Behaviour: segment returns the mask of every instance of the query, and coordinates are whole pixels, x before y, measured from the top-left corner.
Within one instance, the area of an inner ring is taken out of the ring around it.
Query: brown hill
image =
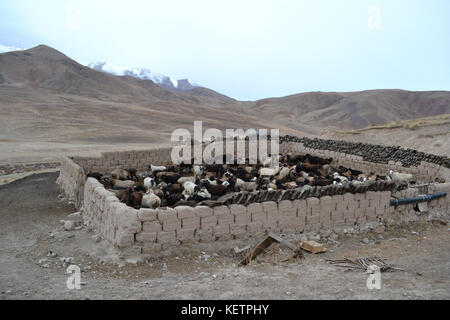
[[[341,93],[331,93],[315,92],[299,94],[278,98],[265,99],[256,101],[250,108],[256,113],[269,113],[276,119],[284,122],[288,120],[297,121],[307,125],[312,123],[314,127],[328,128],[362,128],[372,125],[386,123],[396,120],[412,119],[450,113],[450,91],[438,91],[416,92],[400,90],[372,90],[359,92]]]

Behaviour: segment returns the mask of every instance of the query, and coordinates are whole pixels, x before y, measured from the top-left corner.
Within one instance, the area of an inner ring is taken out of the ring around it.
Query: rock
[[[369,239],[367,238],[365,238],[361,241],[365,244],[369,244]]]
[[[95,242],[98,243],[102,241],[102,237],[99,235],[97,235],[94,239]]]
[[[381,233],[385,232],[385,227],[384,225],[380,225],[376,227],[375,230],[376,233]]]
[[[70,220],[66,220],[64,223],[64,230],[69,231],[73,230],[75,227],[75,222]]]

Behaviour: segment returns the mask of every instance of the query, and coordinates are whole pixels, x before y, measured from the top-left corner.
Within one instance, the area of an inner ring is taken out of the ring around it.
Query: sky
[[[240,100],[252,100],[312,91],[355,91],[373,89],[450,90],[450,0],[369,0],[266,1],[202,0],[126,1],[2,0],[0,4],[0,44],[25,48],[46,44],[81,62],[103,61],[130,67],[143,67],[179,79],[188,78],[199,84]]]

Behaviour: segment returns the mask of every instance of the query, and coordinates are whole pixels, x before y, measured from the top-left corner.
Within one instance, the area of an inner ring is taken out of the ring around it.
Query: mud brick
[[[174,231],[178,229],[181,229],[181,221],[177,219],[178,220],[164,220],[162,225],[163,227],[163,231]]]
[[[377,217],[383,217],[387,215],[388,211],[385,206],[380,206],[375,208],[375,213]]]
[[[376,218],[376,209],[373,207],[368,207],[370,208],[366,208],[365,215],[368,219],[368,220],[372,220]]]
[[[312,225],[319,224],[320,222],[320,216],[318,215],[309,215],[311,216],[306,216],[306,224],[308,225]]]
[[[235,238],[241,238],[245,237],[246,233],[246,226],[242,226],[234,224],[236,225],[230,225],[230,232],[233,236]]]
[[[226,206],[218,206],[213,208],[213,215],[217,216],[226,215],[230,215],[231,213],[230,209]]]
[[[196,216],[196,212],[195,212],[194,208],[187,206],[177,206],[175,209],[177,213],[177,217],[180,219],[187,218],[191,218]]]
[[[373,208],[380,206],[380,197],[375,198],[377,199],[371,199],[367,200],[369,201],[369,207],[375,207]]]
[[[195,234],[195,229],[181,229],[176,231],[176,239],[184,243],[190,242],[194,242],[195,241],[194,232]]]
[[[268,220],[263,223],[263,228],[268,231],[277,232],[280,230],[279,223],[278,225],[278,220]],[[256,223],[258,222],[253,222]]]
[[[292,201],[288,200],[283,200],[278,203],[278,210],[281,211],[288,211],[292,209],[293,209],[293,205]]]
[[[320,205],[320,201],[319,198],[311,197],[306,199],[307,207],[313,207],[318,206]]]
[[[235,224],[238,225],[246,225],[251,222],[251,215],[248,211],[247,213],[238,215],[235,216]]]
[[[361,208],[357,208],[359,209],[356,209],[353,211],[356,219],[363,217],[365,217],[365,209]]]
[[[213,228],[213,235],[219,240],[228,240],[232,238],[232,236],[230,232],[230,226],[228,225],[218,225]]]
[[[265,212],[269,212],[278,211],[278,206],[276,202],[272,201],[266,201],[268,202],[263,202],[262,205]]]
[[[264,211],[263,206],[261,203],[252,203],[247,206],[247,212],[251,213],[251,214],[255,213],[262,212]]]
[[[139,242],[156,242],[157,232],[141,232],[136,234],[136,241]]]
[[[263,223],[261,222],[252,222],[247,225],[247,233],[250,235],[256,235],[260,234],[264,232],[263,225]]]
[[[260,222],[265,223],[263,222],[267,220],[267,213],[263,211],[258,211],[260,212],[256,212],[252,213],[251,218],[251,222]]]
[[[320,222],[324,222],[329,223],[331,220],[331,213],[326,212],[319,214],[320,220]]]
[[[213,214],[213,209],[206,206],[198,206],[196,207],[195,208],[196,216],[203,218],[205,217],[212,216]]]
[[[293,202],[293,206],[295,209],[296,207],[298,212],[300,211],[304,211],[306,214],[306,209],[307,205],[306,200],[294,200]]]
[[[372,191],[367,191],[366,193],[366,197],[364,197],[368,200],[373,200],[377,199],[378,196],[377,195],[378,192]]]
[[[342,211],[340,210],[336,210],[331,213],[331,220],[334,221],[340,221],[344,220],[344,213],[342,209]]]
[[[236,204],[232,204],[229,209],[231,213],[231,214],[236,215],[245,214],[247,211],[246,207],[242,205]]]
[[[363,193],[356,193],[354,196],[357,201],[365,200],[365,194]]]
[[[369,207],[369,200],[367,200],[363,199],[365,200],[360,200],[359,203],[359,208],[364,210],[365,209]]]
[[[215,226],[216,225],[217,225],[218,220],[217,216],[209,216],[207,217],[203,217],[201,218],[201,222],[200,224],[202,229]]]
[[[204,243],[212,242],[215,241],[215,237],[213,233],[213,228],[212,227],[208,228],[196,229],[194,236],[197,241]]]
[[[297,215],[297,209],[295,208],[290,209],[281,211],[280,209],[280,214],[281,216],[290,217],[296,217]]]
[[[158,220],[162,221],[167,220],[176,220],[177,218],[177,213],[175,209],[171,208],[167,208],[163,209],[158,209]]]
[[[135,240],[135,233],[121,232],[116,236],[116,242],[117,246],[121,248],[128,247],[132,246],[134,244]]]
[[[143,222],[143,231],[146,232],[157,232],[162,230],[162,225],[157,221],[153,221],[149,222]]]
[[[157,242],[163,244],[175,244],[177,243],[175,231],[168,231],[170,232],[160,231],[162,232],[157,232]]]
[[[151,209],[147,209],[141,208],[138,212],[138,216],[139,220],[144,222],[147,221],[155,221],[157,218],[157,210]]]
[[[235,216],[233,215],[229,214],[227,215],[222,215],[218,216],[218,224],[221,225],[229,225],[235,223]]]
[[[200,217],[193,217],[191,218],[186,218],[182,219],[182,228],[191,229],[195,229],[199,227],[200,227]]]

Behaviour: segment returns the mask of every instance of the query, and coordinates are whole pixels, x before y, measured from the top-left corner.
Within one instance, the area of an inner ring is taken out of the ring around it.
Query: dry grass
[[[377,125],[372,125],[365,128],[352,130],[336,130],[333,132],[344,134],[359,134],[365,131],[371,130],[382,129],[387,129],[404,128],[410,130],[415,130],[420,127],[446,124],[450,124],[450,114],[441,115],[430,117],[420,118],[408,120],[398,120],[389,123]]]

